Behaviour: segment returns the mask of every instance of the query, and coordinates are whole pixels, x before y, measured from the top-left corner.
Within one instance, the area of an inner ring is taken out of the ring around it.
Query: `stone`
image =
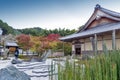
[[[14,59],[10,62],[13,64],[16,64],[21,63],[23,62],[17,59]]]
[[[25,73],[23,71],[19,71],[18,69],[13,66],[9,66],[9,67],[1,69],[0,72],[0,80],[31,80],[29,76]]]

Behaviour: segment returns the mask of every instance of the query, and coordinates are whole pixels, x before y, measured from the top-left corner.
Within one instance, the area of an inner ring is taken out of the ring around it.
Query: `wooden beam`
[[[112,33],[112,49],[115,50],[116,50],[116,30],[113,30]]]
[[[94,34],[94,41],[95,51],[94,49],[95,52],[95,56],[97,53],[97,34]]]

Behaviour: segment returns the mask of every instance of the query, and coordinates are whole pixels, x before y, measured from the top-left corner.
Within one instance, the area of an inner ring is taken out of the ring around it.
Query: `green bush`
[[[64,46],[64,54],[67,55],[71,55],[72,53],[72,45],[69,43],[65,43]]]
[[[26,55],[20,55],[17,57],[25,61],[28,61],[32,58],[30,56]]]
[[[53,51],[58,52],[64,52],[65,55],[71,55],[72,50],[72,46],[71,43],[69,43],[63,42],[65,43],[61,42],[56,43],[58,44],[53,48]]]

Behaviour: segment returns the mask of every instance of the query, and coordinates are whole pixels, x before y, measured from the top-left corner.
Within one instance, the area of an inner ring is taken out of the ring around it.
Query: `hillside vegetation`
[[[0,27],[3,31],[3,35],[10,34],[15,34],[15,30],[10,26],[6,23],[1,20],[0,21]]]
[[[15,29],[7,24],[7,23],[2,21],[1,19],[0,22],[0,27],[3,31],[3,35],[10,34],[16,35],[21,34],[23,34],[35,36],[48,36],[50,34],[54,33],[55,34],[59,34],[60,36],[64,36],[72,34],[76,32],[76,30],[75,29],[71,29],[73,30],[62,28],[64,29],[58,28],[60,29],[55,29],[51,30],[43,29],[39,27],[28,28],[22,29]]]
[[[71,54],[71,43],[64,43],[64,50],[63,47],[63,42],[62,42],[57,38],[61,38],[59,37],[64,36],[72,34],[76,32],[76,30],[74,29],[72,30],[63,28],[63,29],[60,28],[52,30],[43,29],[39,27],[30,28],[20,29],[15,29],[7,24],[7,23],[2,21],[1,19],[0,21],[0,27],[3,31],[3,35],[13,34],[11,35],[15,36],[14,35],[16,36],[17,43],[21,49],[23,49],[25,51],[31,50],[33,52],[38,53],[39,56],[41,56],[46,50],[51,49],[54,51],[59,51],[64,52],[65,55],[67,55]],[[3,42],[2,45],[4,44]]]

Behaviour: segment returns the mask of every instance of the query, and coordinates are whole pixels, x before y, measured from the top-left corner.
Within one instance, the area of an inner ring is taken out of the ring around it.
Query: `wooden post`
[[[104,44],[104,39],[102,35],[102,50],[104,53],[104,46],[105,42]]]
[[[65,49],[64,42],[63,43],[63,53],[65,56],[65,51],[64,53]]]
[[[114,29],[112,32],[112,49],[115,50],[116,50],[116,31]]]
[[[94,54],[95,50],[94,39],[93,37],[90,37],[91,44],[92,46],[93,52]]]
[[[94,49],[95,52],[95,56],[97,53],[97,34],[94,34],[94,41],[95,51]]]
[[[75,45],[76,44],[72,43],[72,54],[75,54]]]
[[[84,51],[86,51],[85,39],[84,40]]]
[[[105,43],[104,36],[102,36],[102,50],[105,54],[109,52],[108,51]]]

